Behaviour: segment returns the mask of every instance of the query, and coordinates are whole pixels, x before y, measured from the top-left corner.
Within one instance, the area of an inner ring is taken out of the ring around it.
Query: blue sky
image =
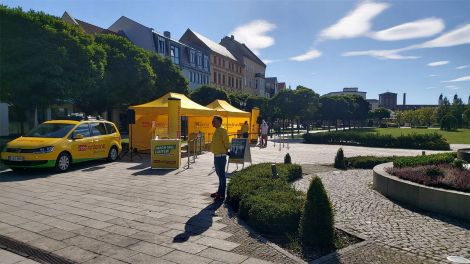
[[[223,0],[171,1],[95,1],[89,0],[73,1],[69,0],[53,1],[49,0],[33,1],[0,1],[11,8],[19,6],[26,10],[42,11],[60,17],[65,10],[78,19],[106,28],[123,15],[161,32],[170,30],[173,38],[179,39],[186,29],[190,28],[218,42],[223,36],[234,34],[236,39],[247,44],[267,63],[266,76],[277,76],[279,81],[284,81],[293,87],[302,84],[321,94],[340,90],[344,87],[356,87],[367,92],[367,98],[378,98],[378,94],[387,91],[399,93],[398,102],[402,102],[402,93],[407,92],[407,104],[435,104],[440,93],[450,98],[456,93],[467,102],[470,92],[470,0],[359,1],[323,1],[245,0],[229,1]]]

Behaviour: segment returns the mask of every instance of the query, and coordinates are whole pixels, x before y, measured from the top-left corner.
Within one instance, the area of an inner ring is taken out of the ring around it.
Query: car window
[[[74,131],[72,134],[72,137],[78,134],[84,135],[82,136],[84,137],[89,137],[91,136],[88,122],[83,124],[79,125]]]
[[[106,128],[107,132],[107,134],[112,134],[116,132],[116,128],[115,130],[114,124],[113,126],[111,123],[105,123]]]
[[[27,134],[26,133],[26,137],[35,137],[54,138],[61,138],[65,136],[74,126],[73,124],[50,123],[43,123],[37,127]]]
[[[90,124],[91,126],[92,135],[95,136],[106,135],[106,129],[104,123],[100,122],[94,122]]]

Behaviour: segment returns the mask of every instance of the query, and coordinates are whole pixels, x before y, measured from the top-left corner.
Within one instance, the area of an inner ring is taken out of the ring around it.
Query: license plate
[[[18,156],[9,156],[8,159],[10,161],[23,161],[24,159],[24,157]]]

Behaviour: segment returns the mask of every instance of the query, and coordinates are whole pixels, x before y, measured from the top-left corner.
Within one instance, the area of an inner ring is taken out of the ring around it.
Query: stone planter
[[[409,204],[417,208],[432,212],[446,215],[458,218],[470,223],[470,194],[457,191],[431,187],[409,181],[403,180],[386,172],[384,168],[393,167],[393,162],[376,165],[373,170],[373,188],[387,197],[394,200]]]
[[[460,159],[464,160],[469,163],[470,163],[470,148],[466,148],[464,149],[458,149],[457,152],[457,157]]]

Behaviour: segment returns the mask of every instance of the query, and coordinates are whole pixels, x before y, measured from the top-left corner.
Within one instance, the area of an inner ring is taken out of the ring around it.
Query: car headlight
[[[50,153],[51,152],[55,149],[54,148],[53,146],[50,146],[46,147],[42,147],[34,150],[33,153],[38,154]]]

